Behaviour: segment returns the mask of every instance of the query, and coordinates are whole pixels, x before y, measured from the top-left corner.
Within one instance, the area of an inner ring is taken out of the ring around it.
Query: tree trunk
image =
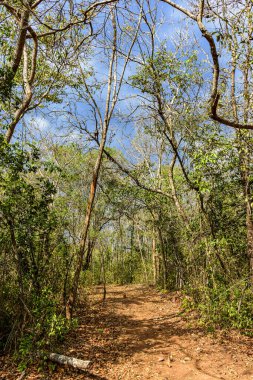
[[[148,284],[148,277],[146,265],[145,260],[143,255],[142,246],[138,230],[137,228],[137,236],[139,247],[140,254],[143,267],[144,271],[145,279],[146,284]]]
[[[78,255],[77,263],[72,286],[66,306],[66,318],[70,319],[73,313],[73,309],[76,303],[78,287],[80,278],[80,274],[82,269],[86,245],[91,218],[97,187],[98,178],[102,162],[103,154],[106,142],[109,125],[112,114],[117,98],[114,91],[113,99],[111,99],[112,95],[112,85],[115,74],[113,71],[116,57],[116,45],[117,37],[115,15],[114,10],[112,10],[112,22],[114,34],[113,39],[112,55],[110,59],[108,75],[108,83],[104,117],[103,120],[99,109],[101,132],[101,139],[99,145],[98,156],[93,171],[93,178],[90,187],[89,197],[88,197],[86,213],[83,230],[82,238]],[[91,97],[92,101],[94,101],[92,94],[88,93]],[[94,103],[95,107],[97,107],[96,101]]]
[[[106,278],[105,265],[105,261],[104,254],[102,251],[101,260],[102,271],[103,287],[103,303],[106,299]]]
[[[80,275],[83,265],[83,261],[85,252],[85,249],[88,233],[92,212],[97,187],[97,183],[102,161],[103,151],[105,145],[108,127],[108,123],[105,123],[102,138],[100,144],[98,155],[93,172],[93,178],[92,182],[90,186],[90,191],[88,200],[84,225],[83,230],[83,234],[78,255],[78,259],[74,276],[73,283],[66,305],[66,318],[71,319],[73,311],[73,307],[74,307],[76,303],[78,287],[79,283]]]
[[[87,370],[87,369],[90,365],[91,362],[87,360],[86,361],[72,357],[67,357],[69,356],[62,355],[55,353],[51,353],[48,355],[48,359],[58,364],[71,366],[80,370]]]
[[[153,272],[153,284],[156,286],[158,282],[159,274],[159,262],[156,247],[156,243],[155,232],[153,229],[152,247],[152,254]]]
[[[163,289],[166,289],[167,287],[167,269],[166,256],[163,239],[162,232],[160,228],[159,227],[157,228],[159,240],[160,252],[160,254],[162,262],[163,268],[163,274],[162,272],[163,278]]]
[[[253,287],[253,230],[252,211],[250,199],[247,199],[247,211],[246,218],[247,238],[247,251],[249,263],[250,282]]]
[[[176,189],[174,179],[174,168],[176,161],[177,156],[178,155],[174,154],[173,158],[169,166],[168,174],[169,182],[170,184],[172,197],[176,208],[187,230],[190,230],[189,223],[188,219],[184,210],[179,200]]]

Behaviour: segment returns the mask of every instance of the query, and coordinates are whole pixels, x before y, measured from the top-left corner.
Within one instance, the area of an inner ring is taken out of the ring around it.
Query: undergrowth
[[[196,310],[199,315],[199,325],[206,327],[209,331],[213,331],[217,328],[225,329],[228,328],[237,329],[244,334],[251,336],[253,336],[253,315],[252,290],[245,281],[240,281],[229,287],[223,284],[213,287],[201,287],[188,289],[182,303],[183,308],[187,311]]]

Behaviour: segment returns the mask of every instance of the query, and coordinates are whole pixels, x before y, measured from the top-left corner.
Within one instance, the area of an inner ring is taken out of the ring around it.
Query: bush
[[[0,135],[0,138],[0,231],[0,350],[11,349],[15,346],[23,359],[27,353],[32,353],[34,348],[47,346],[57,339],[62,338],[69,327],[62,314],[63,307],[62,302],[63,276],[64,265],[62,257],[59,253],[61,248],[60,242],[64,244],[64,232],[58,226],[58,218],[52,206],[56,191],[51,181],[43,175],[50,166],[46,162],[40,161],[38,150],[32,146],[26,152],[18,144],[8,145]]]
[[[230,287],[226,286],[223,284],[219,284],[219,286],[211,287],[206,286],[198,289],[193,289],[189,291],[190,299],[186,297],[183,302],[183,306],[187,309],[196,308],[200,315],[200,323],[204,326],[210,329],[218,328],[230,328],[239,329],[246,334],[253,336],[253,302],[252,304],[253,294],[252,290],[245,281],[240,281]]]

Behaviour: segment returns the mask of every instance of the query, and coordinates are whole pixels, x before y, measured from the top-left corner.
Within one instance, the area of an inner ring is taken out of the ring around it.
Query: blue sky
[[[51,136],[50,138],[63,142],[70,141],[79,141],[85,143],[87,137],[80,134],[78,128],[70,127],[65,116],[59,115],[64,107],[68,108],[67,104],[72,99],[64,99],[63,103],[59,105],[53,105],[29,114],[25,118],[25,125],[29,124],[35,138],[39,139],[44,136]],[[201,35],[196,25],[179,11],[162,2],[158,2],[159,18],[163,19],[163,23],[157,28],[157,45],[166,39],[168,50],[174,49],[173,43],[173,39],[177,39],[179,33],[189,36],[189,44],[193,44],[194,38],[199,44],[199,60],[205,59],[205,52],[209,56],[209,47]],[[124,151],[129,147],[130,141],[135,135],[134,122],[126,122],[120,117],[113,117],[110,128],[109,136],[114,136],[111,140],[111,145]],[[130,108],[137,102],[138,91],[133,89],[125,83],[121,90],[118,104],[116,110],[123,114],[130,112]],[[106,81],[108,70],[107,64],[104,62],[105,58],[102,49],[97,46],[94,51],[95,53],[89,61],[89,65],[95,69],[97,82]],[[82,120],[87,120],[90,129],[94,128],[94,121],[90,118],[91,114],[89,106],[83,102],[77,102],[75,105],[76,110]],[[99,96],[96,96],[96,100],[102,110],[104,108],[106,92],[106,86]],[[137,66],[134,62],[128,65],[125,76],[127,78],[135,73]],[[52,113],[53,109],[58,113]],[[183,4],[183,2],[178,2],[178,4]]]

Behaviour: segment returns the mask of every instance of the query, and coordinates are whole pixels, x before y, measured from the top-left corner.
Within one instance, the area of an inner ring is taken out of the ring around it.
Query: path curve
[[[92,309],[93,315],[90,320],[90,330],[89,325],[83,326],[90,343],[89,349],[86,353],[94,364],[91,370],[94,379],[121,380],[201,380],[222,379],[231,380],[235,379],[246,380],[253,379],[253,340],[235,333],[229,334],[209,335],[196,326],[196,320],[191,324],[180,316],[180,300],[173,295],[162,295],[152,288],[134,285],[136,286],[112,286],[108,288],[106,305],[96,302]],[[101,290],[98,289],[95,296],[95,302],[101,299]]]
[[[58,348],[59,353],[91,361],[92,365],[88,373],[82,373],[72,369],[60,366],[52,373],[39,373],[32,369],[27,372],[26,380],[74,380],[138,380],[210,380],[214,379],[233,380],[253,380],[253,339],[245,337],[233,332],[209,335],[197,326],[196,320],[186,321],[180,313],[180,301],[174,294],[162,295],[153,288],[135,285],[133,286],[110,286],[107,290],[107,299],[105,303],[101,303],[102,293],[102,288],[94,288],[89,298],[91,304],[89,308],[83,306],[78,312],[79,324],[77,329],[71,332],[62,346]],[[17,379],[17,373],[11,373],[8,365],[5,373],[0,371],[0,380],[10,380]]]

